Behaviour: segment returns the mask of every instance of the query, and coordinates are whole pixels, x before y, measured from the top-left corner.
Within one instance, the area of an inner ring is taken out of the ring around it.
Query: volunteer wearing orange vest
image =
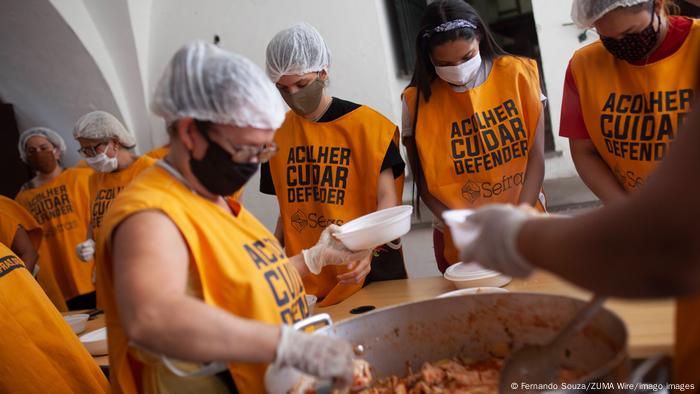
[[[594,26],[600,36],[599,40],[577,51],[570,62],[566,74],[562,107],[560,135],[569,138],[572,157],[581,178],[594,193],[605,203],[621,198],[640,187],[651,172],[663,158],[677,136],[678,127],[684,122],[695,96],[694,86],[697,80],[696,70],[700,67],[700,22],[684,17],[667,16],[665,1],[641,0],[609,1],[582,1],[575,4],[573,18],[582,27]]]
[[[39,269],[37,280],[57,308],[62,311],[69,309],[85,309],[81,302],[82,297],[94,293],[94,286],[91,279],[93,268],[92,262],[86,263],[80,261],[75,254],[75,245],[83,239],[87,230],[88,190],[88,179],[93,170],[86,168],[74,168],[64,169],[59,162],[66,148],[65,142],[56,131],[45,128],[33,128],[23,132],[19,139],[18,149],[22,160],[29,164],[36,174],[35,178],[23,185],[15,200],[26,209],[43,229],[43,240],[39,249]]]
[[[463,0],[442,0],[433,2],[427,7],[416,42],[417,57],[413,79],[403,96],[402,130],[419,195],[434,215],[436,224],[433,235],[436,261],[441,272],[460,259],[450,236],[440,218],[445,209],[474,208],[493,203],[526,203],[544,211],[544,196],[541,191],[544,174],[544,122],[542,97],[537,67],[534,61],[509,55],[499,47],[476,11]]]
[[[109,393],[109,384],[97,365],[60,314],[34,279],[22,261],[8,248],[0,242],[0,330],[4,333],[0,337],[0,393]]]
[[[276,150],[273,142],[274,130],[283,122],[284,108],[278,93],[263,72],[249,60],[204,42],[194,42],[181,48],[172,58],[156,90],[151,109],[166,120],[172,143],[167,157],[150,168],[121,193],[108,212],[98,239],[98,283],[103,283],[113,393],[147,393],[180,391],[265,393],[263,377],[268,364],[274,361],[277,368],[292,367],[310,374],[351,383],[352,350],[345,341],[297,332],[287,326],[309,315],[301,277],[328,264],[340,264],[365,257],[370,251],[350,252],[331,236],[338,228],[332,225],[308,253],[288,258],[273,235],[235,200],[221,198],[238,190]],[[210,361],[208,371],[221,364],[225,372],[207,376],[197,366]],[[204,375],[195,379],[179,377],[195,370]]]
[[[261,193],[277,195],[280,211],[276,233],[289,255],[295,255],[315,244],[325,227],[332,223],[339,225],[362,215],[397,205],[402,195],[404,164],[398,149],[399,133],[396,125],[371,108],[327,95],[324,88],[328,80],[328,69],[330,65],[330,52],[318,31],[310,25],[301,23],[279,32],[268,45],[266,58],[267,72],[291,109],[275,137],[275,141],[281,152],[261,169]],[[319,297],[319,306],[333,305],[350,296],[365,284],[375,281],[407,278],[399,239],[379,248],[364,260],[344,267],[332,266],[305,278],[306,291]]]
[[[89,212],[90,218],[87,239],[76,246],[76,252],[81,260],[88,261],[92,259],[95,252],[95,240],[101,227],[104,216],[110,205],[121,191],[141,172],[157,161],[149,156],[136,156],[131,152],[136,145],[134,136],[128,132],[117,118],[105,111],[93,111],[81,117],[76,123],[73,134],[74,138],[78,141],[81,147],[79,151],[87,163],[95,172],[89,179],[90,204]]]
[[[24,262],[27,269],[35,276],[38,270],[38,250],[42,240],[42,229],[33,217],[20,205],[16,202],[4,196],[0,195],[0,243],[10,246],[10,249]]]
[[[668,17],[664,0],[578,0],[573,3],[572,18],[581,27],[594,27],[600,36],[599,40],[577,51],[571,60],[566,75],[562,109],[561,135],[570,138],[571,153],[579,175],[593,192],[605,203],[620,199],[645,184],[647,178],[664,158],[678,135],[678,130],[689,115],[699,81],[696,70],[700,69],[700,22],[683,17]],[[680,383],[694,383],[700,388],[700,336],[697,331],[700,326],[700,297],[680,299],[677,307],[675,369],[676,381]]]

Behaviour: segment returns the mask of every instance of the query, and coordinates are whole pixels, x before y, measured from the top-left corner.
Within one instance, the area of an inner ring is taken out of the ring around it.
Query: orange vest
[[[697,83],[697,71],[700,67],[700,21],[695,20],[690,33],[681,47],[671,56],[650,64],[638,66],[616,58],[607,51],[599,40],[577,51],[571,60],[571,70],[579,93],[581,110],[588,133],[598,152],[626,191],[633,191],[646,182],[647,177],[665,156],[676,136],[677,131],[689,114],[694,96],[694,87]]]
[[[283,224],[285,248],[288,255],[292,256],[316,244],[323,229],[332,223],[339,225],[358,217],[377,210],[377,184],[383,159],[392,140],[398,145],[399,134],[396,125],[374,110],[366,106],[361,106],[333,121],[320,123],[309,121],[291,111],[287,113],[286,120],[274,136],[280,152],[269,161],[270,169],[280,209]],[[338,285],[337,275],[348,271],[343,266],[327,266],[317,275],[309,275],[303,278],[306,291],[324,299],[317,305],[324,306],[336,304],[362,288],[362,283],[351,285]],[[401,196],[403,176],[396,180],[397,194]]]
[[[16,197],[16,201],[32,214],[43,230],[43,241],[39,250],[39,259],[40,269],[37,279],[59,310],[67,310],[64,301],[94,291],[92,280],[93,262],[81,262],[76,255],[75,248],[77,244],[85,240],[87,232],[89,195],[88,190],[88,180],[92,170],[88,168],[71,168],[64,171],[54,179],[38,187],[21,191]]]
[[[198,274],[203,301],[239,317],[271,324],[291,324],[307,316],[309,312],[301,279],[295,268],[289,263],[281,247],[272,234],[246,210],[233,200],[227,200],[234,211],[240,209],[236,216],[194,193],[161,166],[161,164],[148,169],[114,202],[104,222],[103,233],[98,239],[98,280],[102,285],[109,339],[109,349],[112,386],[114,393],[132,393],[151,390],[138,384],[146,381],[154,366],[143,364],[128,345],[128,340],[119,322],[119,311],[116,304],[110,243],[114,230],[125,218],[139,211],[157,210],[166,215],[179,229],[189,249],[191,271]],[[240,393],[264,393],[263,377],[267,364],[230,363],[229,368]],[[187,380],[181,382],[186,386]]]
[[[13,200],[1,195],[0,196],[0,243],[4,244],[11,247],[13,243],[17,230],[18,226],[22,226],[28,235],[33,246],[38,252],[42,239],[42,229],[36,221],[26,209]]]
[[[99,172],[94,172],[89,180],[90,200],[90,221],[93,231],[93,239],[97,239],[99,230],[101,227],[104,216],[112,202],[122,190],[128,186],[132,180],[144,170],[154,164],[156,159],[146,156],[140,156],[129,167],[122,170],[107,173]]]
[[[87,352],[69,326],[47,297],[19,258],[6,245],[0,244],[0,332],[0,393],[108,393],[109,384],[93,359]]]
[[[415,128],[415,141],[424,176],[430,193],[450,209],[474,208],[493,203],[517,203],[520,197],[527,167],[529,150],[533,145],[538,122],[542,109],[538,71],[534,60],[503,56],[494,61],[491,72],[484,84],[463,92],[455,92],[449,84],[438,78],[431,83],[431,99],[426,103],[421,94]],[[459,261],[459,255],[447,230],[445,234],[445,256],[448,262],[453,263]],[[408,87],[404,93],[410,112],[415,111],[416,87]],[[544,209],[539,202],[537,209]]]

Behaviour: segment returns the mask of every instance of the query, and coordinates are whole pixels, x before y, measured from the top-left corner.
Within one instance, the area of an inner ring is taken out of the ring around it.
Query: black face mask
[[[656,44],[658,39],[658,31],[654,30],[653,25],[654,17],[659,18],[659,28],[661,24],[660,17],[654,13],[654,1],[651,1],[652,6],[651,13],[652,17],[649,26],[640,32],[627,34],[622,38],[618,39],[602,36],[600,38],[605,48],[615,57],[628,62],[636,62],[648,56]]]
[[[228,196],[241,189],[245,184],[258,170],[259,163],[246,163],[244,164],[233,162],[229,153],[218,144],[210,139],[207,134],[200,131],[209,144],[204,157],[198,160],[191,156],[189,163],[192,171],[202,185],[210,192],[217,195]]]

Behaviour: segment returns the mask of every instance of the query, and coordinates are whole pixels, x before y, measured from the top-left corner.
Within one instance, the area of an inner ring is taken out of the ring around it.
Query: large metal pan
[[[343,338],[364,348],[363,356],[372,366],[375,377],[380,378],[394,374],[403,376],[410,364],[416,371],[423,363],[458,356],[465,356],[478,360],[511,352],[526,344],[545,344],[585,305],[583,301],[567,297],[524,293],[503,294],[487,294],[427,300],[374,311],[358,317],[319,329],[317,333]],[[586,373],[583,382],[625,382],[629,372],[626,346],[627,333],[623,322],[609,310],[602,310],[584,330],[572,339],[565,354],[562,366]]]

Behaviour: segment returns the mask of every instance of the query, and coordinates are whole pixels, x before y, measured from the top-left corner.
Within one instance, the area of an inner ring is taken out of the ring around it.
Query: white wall
[[[572,24],[570,13],[572,0],[532,0],[533,9],[543,65],[544,78],[547,88],[549,108],[551,116],[556,149],[562,152],[562,157],[548,159],[546,163],[546,179],[573,176],[577,176],[569,151],[568,139],[559,137],[561,106],[565,72],[568,62],[575,50],[597,38],[592,32],[588,34],[588,41],[579,44],[578,36],[582,31]]]
[[[77,150],[78,145],[72,138],[73,125],[80,116],[95,109],[102,109],[120,116],[120,111],[110,86],[105,79],[103,71],[62,17],[47,0],[3,0],[0,16],[0,99],[14,105],[20,132],[28,127],[43,126],[49,127],[60,133],[68,145],[68,150],[63,159],[68,166],[74,164],[78,158]]]

